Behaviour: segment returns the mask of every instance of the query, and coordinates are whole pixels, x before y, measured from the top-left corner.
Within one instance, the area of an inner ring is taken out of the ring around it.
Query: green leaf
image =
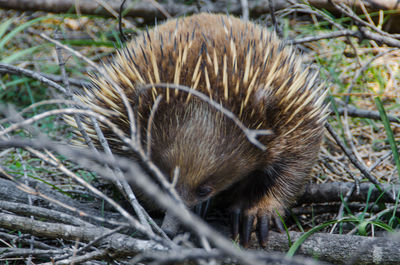
[[[17,168],[21,168],[22,165],[21,164],[18,160],[15,164],[15,165]]]
[[[368,224],[371,224],[367,221],[363,221],[358,225],[358,229],[359,233],[363,236],[366,236],[367,235],[366,230]]]

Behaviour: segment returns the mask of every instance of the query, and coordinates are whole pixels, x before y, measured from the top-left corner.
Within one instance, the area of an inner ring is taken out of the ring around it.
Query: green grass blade
[[[3,49],[5,44],[9,41],[16,35],[20,32],[34,24],[43,20],[50,18],[54,16],[45,16],[43,17],[39,17],[29,21],[21,25],[20,25],[14,29],[6,35],[0,40],[0,50],[2,50]]]
[[[373,225],[377,226],[387,231],[387,232],[391,232],[392,233],[396,231],[391,227],[383,222],[379,221],[370,221],[370,224]]]
[[[341,222],[358,222],[359,220],[355,218],[345,218],[343,219],[330,221],[315,227],[311,229],[298,238],[293,244],[288,251],[286,255],[288,257],[293,257],[295,253],[304,241],[313,234],[318,231],[330,225]]]
[[[395,207],[394,207],[392,216],[389,221],[388,224],[391,227],[393,227],[393,225],[397,217],[396,216],[398,205],[399,204],[400,192],[398,191],[397,190],[397,195],[395,203]]]
[[[33,54],[34,52],[40,48],[41,48],[47,45],[40,45],[38,46],[37,46],[22,50],[14,53],[7,57],[3,58],[0,60],[2,63],[6,63],[8,64],[12,62],[17,60],[22,57],[29,54]]]
[[[12,18],[4,22],[0,25],[0,40],[6,32],[9,27],[14,20],[14,18]]]
[[[386,114],[386,112],[382,103],[382,102],[379,97],[375,97],[374,100],[380,114],[382,122],[385,128],[388,140],[390,144],[394,160],[396,164],[397,170],[399,176],[400,178],[400,162],[398,150],[396,142],[394,136],[393,132],[390,126],[390,122]]]
[[[290,248],[292,244],[290,236],[289,231],[284,221],[284,220],[280,214],[277,210],[275,210],[281,221],[283,225],[286,232],[287,237],[288,237],[289,246]]]

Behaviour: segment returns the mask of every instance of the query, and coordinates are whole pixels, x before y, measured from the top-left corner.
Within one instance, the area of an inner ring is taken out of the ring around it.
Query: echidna
[[[115,84],[122,88],[134,110],[143,146],[147,145],[146,140],[147,126],[153,105],[158,96],[163,95],[152,119],[151,134],[151,160],[168,176],[172,176],[176,167],[180,169],[175,189],[188,207],[192,207],[224,191],[233,213],[233,236],[240,234],[242,244],[247,245],[252,226],[257,222],[260,245],[266,244],[269,222],[284,214],[284,210],[293,202],[302,190],[317,156],[326,116],[323,85],[319,85],[318,73],[305,66],[302,56],[296,53],[292,47],[261,26],[229,16],[204,13],[178,19],[174,19],[145,32],[118,51],[114,59],[104,68],[112,81],[101,75],[92,78],[92,85],[82,100],[90,107],[107,117],[130,136],[128,115]],[[202,93],[234,114],[248,128],[254,130],[269,130],[271,134],[257,137],[266,149],[261,149],[250,142],[243,131],[235,122],[209,103],[187,92],[174,89],[173,84],[189,87]],[[107,126],[102,127],[115,153],[131,155]],[[171,87],[156,86],[160,83],[171,84]],[[149,89],[143,89],[143,85],[153,86]]]

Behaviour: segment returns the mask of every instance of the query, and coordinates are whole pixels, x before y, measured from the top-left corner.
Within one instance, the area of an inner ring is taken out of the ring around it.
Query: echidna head
[[[257,169],[260,160],[258,156],[260,152],[249,142],[242,131],[229,119],[206,103],[193,100],[188,105],[171,109],[171,113],[162,113],[163,119],[155,120],[152,136],[153,148],[153,159],[167,175],[173,176],[175,170],[179,169],[175,187],[180,196],[187,206],[191,207],[211,197],[235,183]]]

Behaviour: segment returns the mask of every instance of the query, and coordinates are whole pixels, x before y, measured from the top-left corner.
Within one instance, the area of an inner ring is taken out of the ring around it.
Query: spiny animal
[[[327,111],[324,103],[325,87],[319,84],[318,73],[305,65],[302,57],[289,45],[261,26],[229,16],[203,13],[183,18],[174,19],[145,32],[128,43],[104,68],[109,78],[99,74],[92,77],[92,85],[81,98],[87,105],[108,118],[129,136],[130,132],[129,118],[116,85],[123,90],[132,106],[143,146],[151,145],[151,159],[170,179],[175,169],[180,168],[175,188],[187,207],[192,207],[222,192],[232,212],[233,237],[240,236],[242,245],[247,245],[253,225],[257,224],[259,243],[265,247],[270,221],[284,215],[284,210],[293,203],[305,185],[318,153]],[[202,93],[234,114],[248,128],[254,130],[269,130],[271,134],[258,136],[258,140],[265,148],[261,149],[250,142],[241,128],[232,120],[214,106],[189,92],[174,89],[173,85],[182,85]],[[131,156],[129,152],[107,126],[101,125],[104,133],[115,152]],[[151,118],[151,141],[147,144],[147,127]],[[161,100],[150,119],[154,103],[161,94]],[[94,134],[90,122],[86,122],[88,133]],[[160,82],[171,86],[157,86]],[[144,85],[151,88],[143,90]]]

